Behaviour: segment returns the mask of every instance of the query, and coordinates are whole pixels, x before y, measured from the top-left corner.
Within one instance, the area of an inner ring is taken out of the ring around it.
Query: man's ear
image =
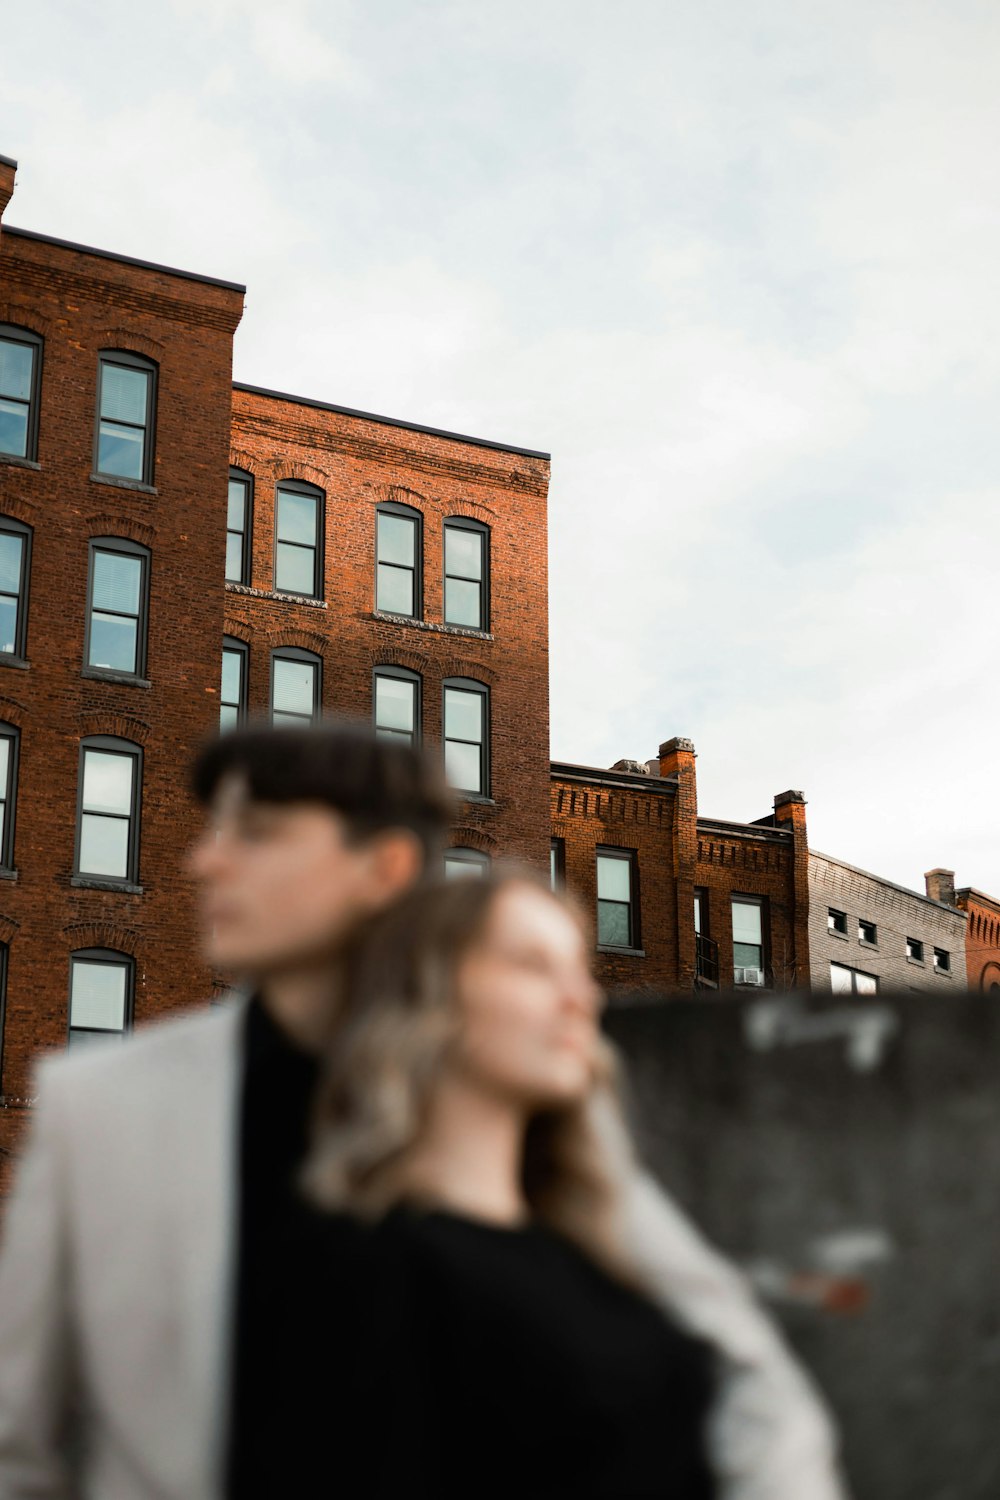
[[[389,902],[413,885],[423,872],[424,856],[421,844],[415,834],[404,828],[393,828],[377,834],[371,843],[371,870],[375,887],[382,900]]]

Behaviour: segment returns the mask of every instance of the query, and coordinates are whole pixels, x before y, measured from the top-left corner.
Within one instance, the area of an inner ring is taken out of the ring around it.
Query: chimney
[[[17,166],[17,162],[0,154],[0,221],[13,193]]]
[[[649,774],[646,764],[632,759],[622,759],[615,762],[611,768],[611,770],[643,775]]]
[[[805,810],[806,802],[802,791],[790,789],[774,796],[774,822],[776,826],[791,824],[795,827],[805,827]]]
[[[656,777],[660,777],[660,762],[658,757],[649,759],[645,763],[646,773],[651,776]]]
[[[693,741],[683,737],[674,737],[659,746],[659,776],[666,777],[681,774],[689,775],[693,782],[695,771],[695,762],[696,756]]]
[[[931,899],[951,906],[955,906],[955,872],[949,869],[941,868],[936,868],[925,873],[925,883],[926,895]]]

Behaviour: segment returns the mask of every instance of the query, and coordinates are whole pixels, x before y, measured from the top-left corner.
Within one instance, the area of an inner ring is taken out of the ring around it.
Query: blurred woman
[[[287,1378],[306,1354],[292,1345],[278,1351],[272,1448],[279,1456],[282,1494],[327,1493],[316,1481],[327,1459],[330,1495],[572,1497],[576,1500],[707,1500],[713,1493],[703,1437],[714,1377],[707,1347],[678,1329],[645,1297],[641,1274],[624,1249],[619,1210],[627,1155],[609,1156],[607,1117],[619,1115],[615,1061],[598,1028],[600,998],[589,967],[590,938],[575,907],[522,872],[422,886],[369,924],[345,957],[337,1035],[322,1070],[306,1190],[325,1211],[321,1231],[300,1241],[286,1273],[310,1288],[310,1346],[328,1349],[327,1361],[305,1381]],[[355,1474],[348,1492],[341,1485],[346,1465]]]

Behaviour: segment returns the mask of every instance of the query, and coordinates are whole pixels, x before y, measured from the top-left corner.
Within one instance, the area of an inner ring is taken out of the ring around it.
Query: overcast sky
[[[0,151],[20,160],[11,224],[248,283],[247,310],[235,344],[235,378],[550,452],[552,755],[595,765],[649,756],[672,734],[696,741],[701,811],[747,821],[769,812],[775,791],[804,789],[812,844],[916,889],[933,865],[1000,896],[1000,182],[1000,8],[989,0],[346,0],[62,0],[6,7],[0,56]]]

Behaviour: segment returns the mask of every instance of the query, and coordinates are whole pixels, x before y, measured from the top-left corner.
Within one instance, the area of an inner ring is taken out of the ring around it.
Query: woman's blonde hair
[[[433,1089],[462,1025],[455,980],[463,958],[482,935],[499,895],[513,885],[529,884],[587,926],[572,899],[543,885],[532,872],[508,865],[484,877],[425,882],[366,923],[346,946],[339,978],[336,1031],[327,1054],[317,1100],[313,1149],[303,1173],[308,1195],[325,1207],[376,1219],[407,1194],[406,1166],[427,1115]],[[578,1102],[539,1110],[528,1122],[522,1171],[522,1188],[533,1219],[562,1233],[618,1278],[634,1283],[636,1274],[623,1247],[619,1225],[622,1175],[631,1166],[621,1111],[618,1062],[610,1044],[600,1040],[592,1090]]]

